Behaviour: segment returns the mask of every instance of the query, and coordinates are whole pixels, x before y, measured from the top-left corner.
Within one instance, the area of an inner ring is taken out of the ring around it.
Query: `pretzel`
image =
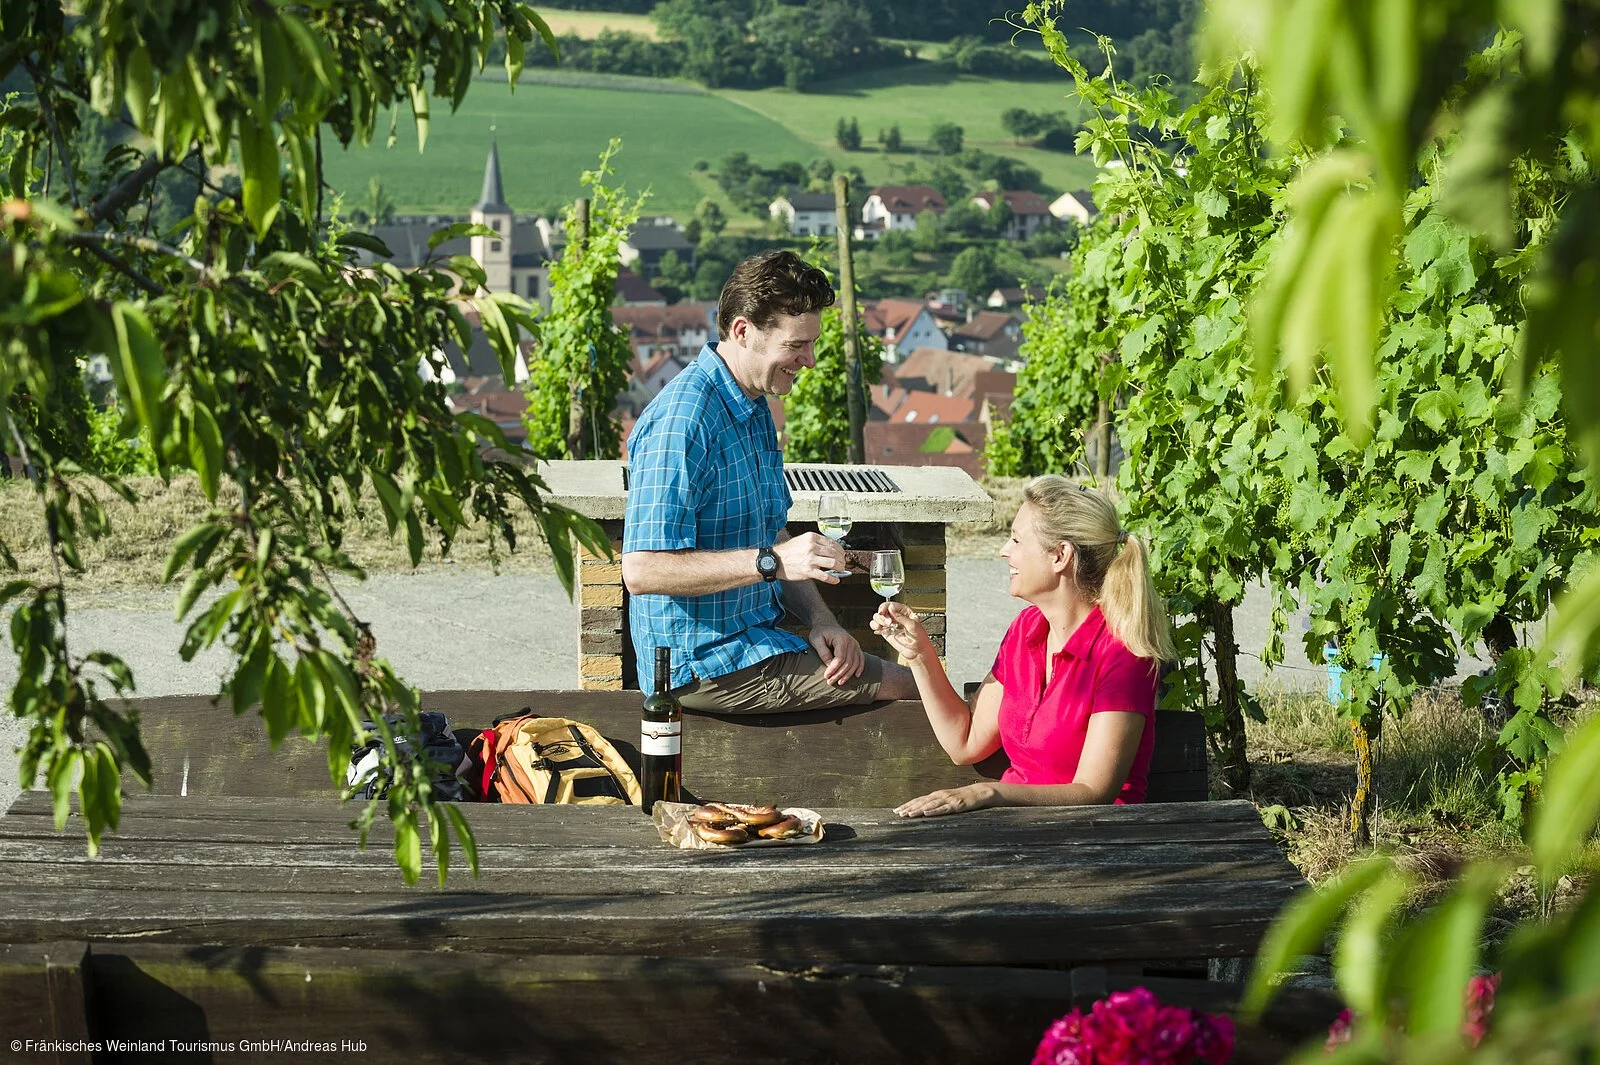
[[[701,839],[711,843],[722,845],[735,845],[747,842],[750,837],[749,832],[743,827],[737,826],[724,828],[706,824],[691,822],[691,829]]]
[[[761,838],[779,840],[792,838],[804,834],[804,827],[802,821],[793,815],[783,817],[780,821],[758,828],[757,833]]]

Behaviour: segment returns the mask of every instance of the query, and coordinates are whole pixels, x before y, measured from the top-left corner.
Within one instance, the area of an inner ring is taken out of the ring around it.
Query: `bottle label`
[[[641,739],[640,750],[643,755],[677,755],[681,753],[681,721],[660,722],[646,721],[641,723]]]

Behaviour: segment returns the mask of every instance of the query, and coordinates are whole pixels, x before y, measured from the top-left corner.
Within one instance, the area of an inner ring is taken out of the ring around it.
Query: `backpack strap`
[[[580,730],[576,724],[568,726],[574,740],[584,752],[588,756],[605,770],[616,788],[617,794],[626,804],[630,805],[628,791],[609,764],[594,748]]]
[[[496,768],[496,750],[498,734],[495,728],[485,728],[480,734],[482,761],[483,766],[481,784],[479,794],[486,802],[493,793],[492,789]]]

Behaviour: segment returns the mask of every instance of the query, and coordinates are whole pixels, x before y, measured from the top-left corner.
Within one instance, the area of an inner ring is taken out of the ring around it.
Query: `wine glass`
[[[904,581],[904,570],[901,552],[897,550],[874,551],[871,559],[869,575],[870,584],[874,593],[882,595],[887,603],[901,591]],[[891,626],[896,633],[900,632],[902,627],[896,623]]]
[[[825,492],[820,495],[817,520],[819,532],[836,542],[841,542],[852,528],[852,521],[850,517],[847,498],[844,493]],[[829,575],[838,578],[843,578],[851,575],[849,570],[829,570]]]

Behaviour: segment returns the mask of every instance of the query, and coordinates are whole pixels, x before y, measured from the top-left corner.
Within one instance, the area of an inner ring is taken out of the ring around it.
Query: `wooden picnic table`
[[[357,808],[326,799],[132,794],[98,858],[87,858],[77,819],[56,833],[46,795],[26,792],[0,820],[0,1031],[62,1039],[362,1041],[367,1050],[294,1051],[296,1062],[376,1060],[569,1063],[671,1057],[697,1062],[1026,1062],[1044,1027],[1074,1004],[1086,1007],[1113,988],[1149,985],[1171,1003],[1230,1010],[1237,987],[1118,971],[1119,963],[1248,955],[1302,878],[1281,855],[1248,802],[1216,802],[1066,809],[1002,809],[907,822],[884,808],[824,808],[828,837],[818,845],[706,852],[671,849],[637,808],[463,805],[476,834],[483,874],[474,880],[458,852],[442,891],[431,874],[407,888],[392,862],[390,829],[380,817],[363,852],[347,824]],[[1276,1061],[1338,1011],[1331,997],[1304,992],[1281,1000],[1261,1026],[1243,1032],[1236,1064]],[[20,1055],[9,1061],[91,1061],[89,1054]]]
[[[357,807],[316,800],[131,795],[119,831],[104,838],[99,858],[88,859],[76,822],[58,835],[45,794],[27,792],[0,821],[0,910],[8,942],[103,938],[233,946],[332,946],[950,965],[1060,963],[1243,956],[1252,952],[1275,912],[1304,881],[1275,846],[1250,804],[1238,801],[1071,809],[994,809],[943,818],[904,820],[883,809],[826,809],[827,839],[816,845],[706,852],[676,850],[663,842],[638,808],[463,805],[476,836],[482,876],[472,878],[458,850],[443,891],[431,877],[407,889],[392,861],[390,829],[381,816],[364,852],[347,824]]]
[[[894,817],[889,807],[919,793],[998,774],[1004,761],[954,767],[933,742],[920,705],[910,702],[800,714],[729,717],[688,715],[684,756],[699,797],[803,805],[821,811],[829,831],[821,845],[706,852],[671,849],[637,808],[462,805],[477,838],[482,875],[473,879],[458,848],[442,891],[425,856],[423,882],[406,887],[392,859],[392,832],[381,814],[363,851],[348,824],[360,807],[334,800],[322,750],[294,742],[272,752],[255,717],[237,718],[197,696],[139,701],[159,795],[129,787],[121,827],[88,859],[77,815],[58,835],[46,795],[26,792],[0,819],[0,1032],[56,1038],[365,1041],[366,1052],[293,1050],[295,1062],[405,1059],[410,1062],[590,1062],[674,1058],[706,1065],[758,1062],[1026,1062],[1043,1028],[1073,1005],[1086,1007],[1110,990],[1144,984],[1175,1004],[1228,1011],[1237,986],[1149,974],[1196,971],[1198,961],[1251,955],[1275,913],[1303,883],[1247,803],[1170,801],[1135,807],[1001,809],[912,822]],[[423,704],[475,726],[522,705],[574,715],[598,727],[632,760],[638,693],[427,693]],[[1204,738],[1194,715],[1162,713],[1151,775],[1151,796],[1180,801],[1205,795]],[[1235,1065],[1280,1061],[1300,1038],[1324,1028],[1339,1007],[1329,995],[1290,994],[1242,1037]],[[7,1061],[90,1062],[90,1054],[22,1055]]]

